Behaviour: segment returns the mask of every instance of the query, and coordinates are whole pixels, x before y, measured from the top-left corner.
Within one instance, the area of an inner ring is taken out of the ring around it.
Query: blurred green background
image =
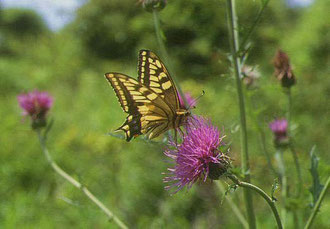
[[[103,76],[105,72],[116,71],[136,77],[137,54],[140,49],[149,49],[161,55],[155,35],[152,14],[145,12],[135,0],[91,0],[81,5],[72,21],[61,29],[52,30],[40,15],[33,10],[20,8],[0,8],[0,118],[0,228],[117,228],[111,221],[78,190],[53,172],[43,155],[34,132],[30,128],[28,120],[23,121],[16,97],[20,93],[37,89],[50,92],[56,99],[49,116],[56,120],[49,136],[48,145],[50,152],[59,165],[84,184],[120,218],[132,228],[241,228],[241,225],[222,196],[215,183],[208,182],[193,186],[189,191],[184,190],[172,196],[165,190],[162,180],[167,167],[166,158],[163,152],[165,145],[151,144],[139,138],[128,143],[121,139],[107,135],[124,121],[125,115],[122,111],[113,92]],[[291,7],[284,1],[271,1],[251,38],[251,47],[246,64],[258,67],[261,75],[255,88],[246,90],[248,119],[249,145],[252,181],[269,193],[274,179],[261,147],[257,122],[266,134],[266,146],[276,167],[275,152],[268,123],[276,117],[285,117],[287,99],[279,83],[273,75],[272,59],[278,47],[288,53],[298,82],[292,89],[293,102],[292,131],[303,173],[304,185],[303,199],[294,206],[303,209],[305,222],[310,212],[311,195],[308,190],[312,184],[309,152],[314,144],[320,158],[319,167],[321,184],[329,174],[330,86],[330,39],[329,18],[330,2],[326,0],[316,0],[307,7]],[[175,75],[184,91],[188,91],[196,98],[204,89],[205,93],[193,113],[209,117],[227,135],[226,141],[232,143],[230,156],[234,159],[233,165],[240,166],[239,116],[236,93],[228,59],[229,46],[226,20],[225,1],[207,0],[170,0],[160,16],[169,54],[173,63]],[[244,36],[252,25],[260,8],[260,1],[237,0],[237,8],[240,26],[240,36]],[[260,228],[274,228],[275,222],[268,206],[259,196],[255,196],[255,210]],[[327,196],[317,217],[314,228],[330,228],[330,200]],[[292,156],[288,151],[285,155],[290,185],[297,181]],[[242,190],[238,189],[232,196],[244,213]],[[294,227],[289,216],[289,228]],[[280,191],[275,194],[280,201]]]

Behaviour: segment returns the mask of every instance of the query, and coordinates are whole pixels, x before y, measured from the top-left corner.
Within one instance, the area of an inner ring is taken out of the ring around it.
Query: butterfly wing
[[[114,90],[117,96],[123,111],[129,114],[124,123],[116,130],[121,130],[125,132],[126,140],[129,141],[136,136],[149,133],[149,138],[151,139],[156,137],[170,128],[171,128],[172,123],[169,121],[173,119],[174,114],[166,102],[155,92],[129,76],[119,73],[106,73],[105,76]]]
[[[174,112],[181,107],[180,106],[177,89],[176,88],[174,82],[165,66],[156,54],[148,50],[142,50],[139,52],[138,69],[138,81],[142,84],[146,86],[158,94],[171,108]]]

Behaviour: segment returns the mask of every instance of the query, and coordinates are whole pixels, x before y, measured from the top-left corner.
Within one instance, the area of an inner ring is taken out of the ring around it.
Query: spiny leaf
[[[312,187],[309,189],[311,193],[313,198],[313,202],[311,204],[312,208],[313,207],[318,199],[321,192],[324,186],[320,182],[319,175],[317,170],[318,168],[318,164],[319,158],[316,156],[315,151],[316,146],[313,146],[310,152],[311,161],[311,165],[310,172],[312,176],[313,182]]]

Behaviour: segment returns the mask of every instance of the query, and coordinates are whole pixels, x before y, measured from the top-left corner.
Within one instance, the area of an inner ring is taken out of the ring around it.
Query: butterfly
[[[140,135],[146,134],[150,140],[171,129],[175,129],[175,139],[176,137],[176,130],[185,123],[190,115],[190,112],[179,99],[179,94],[169,73],[164,64],[154,52],[147,50],[140,50],[138,60],[138,80],[121,73],[111,72],[105,74],[105,76],[114,90],[121,106],[124,112],[129,113],[125,121],[116,131],[124,131],[127,142]]]

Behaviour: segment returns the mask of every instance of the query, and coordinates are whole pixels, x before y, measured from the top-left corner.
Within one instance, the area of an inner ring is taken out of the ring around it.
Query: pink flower
[[[189,189],[196,181],[201,180],[206,181],[207,177],[214,179],[218,179],[221,175],[225,173],[229,165],[228,157],[221,152],[218,148],[219,146],[224,144],[222,140],[224,136],[220,136],[220,132],[217,127],[213,126],[210,121],[200,117],[195,116],[190,118],[186,126],[186,134],[184,134],[182,144],[177,145],[173,142],[170,142],[173,149],[167,149],[164,154],[174,160],[175,164],[174,168],[168,168],[168,176],[163,179],[165,183],[169,182],[173,183],[165,187],[166,189],[177,188],[176,192],[180,190],[186,185]]]
[[[46,92],[40,92],[36,90],[25,94],[21,94],[17,96],[18,101],[20,106],[23,110],[23,115],[26,116],[30,116],[33,122],[34,123],[38,123],[45,122],[45,118],[47,113],[52,106],[53,102],[53,98]]]
[[[274,138],[276,146],[277,145],[279,145],[282,143],[287,143],[288,139],[287,133],[288,129],[288,123],[286,119],[277,119],[275,120],[269,124],[269,126],[274,135],[275,139]]]
[[[188,92],[184,93],[184,94],[187,104],[188,107],[194,107],[196,105],[196,101],[191,95],[189,92]],[[180,94],[179,92],[178,94],[180,105],[181,107],[185,107],[184,101],[181,95]]]

